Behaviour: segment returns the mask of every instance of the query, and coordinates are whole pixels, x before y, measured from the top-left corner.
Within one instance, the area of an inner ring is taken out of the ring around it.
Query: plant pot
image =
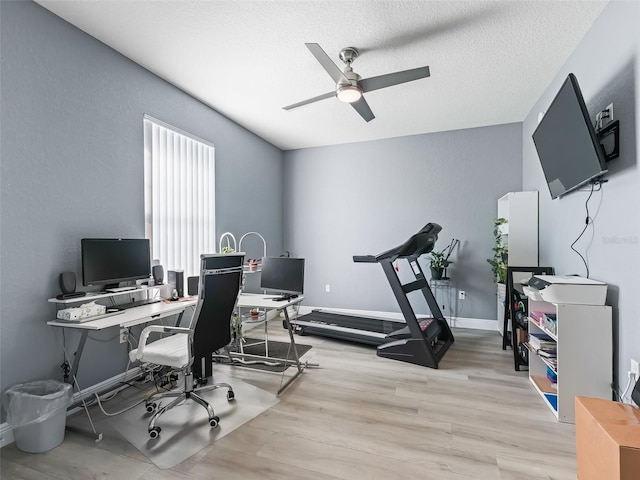
[[[443,271],[445,269],[441,268],[437,269],[432,267],[430,267],[431,275],[431,279],[434,280],[438,280],[442,279]]]

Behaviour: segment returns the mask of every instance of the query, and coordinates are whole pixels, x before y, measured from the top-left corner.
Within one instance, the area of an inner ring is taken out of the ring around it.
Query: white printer
[[[582,277],[575,276],[534,275],[523,289],[526,295],[533,300],[555,303],[593,305],[605,305],[607,289],[606,283]]]

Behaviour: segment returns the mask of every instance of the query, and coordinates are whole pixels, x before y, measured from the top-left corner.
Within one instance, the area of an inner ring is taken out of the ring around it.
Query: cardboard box
[[[579,480],[640,480],[640,409],[629,405],[601,399],[582,397],[576,397],[575,402],[577,474]]]

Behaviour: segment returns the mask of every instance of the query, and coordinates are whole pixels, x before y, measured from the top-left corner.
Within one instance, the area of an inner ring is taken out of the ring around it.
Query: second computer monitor
[[[260,288],[275,293],[282,294],[285,296],[299,295],[303,293],[304,281],[304,271],[305,259],[301,258],[279,257],[264,257],[262,260],[262,268]]]

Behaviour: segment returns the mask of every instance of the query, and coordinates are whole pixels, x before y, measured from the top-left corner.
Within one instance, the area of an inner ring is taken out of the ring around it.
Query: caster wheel
[[[146,409],[147,413],[151,413],[155,412],[156,408],[157,408],[157,404],[156,403],[146,404]]]
[[[219,419],[220,420],[218,416],[213,416],[209,421],[210,426],[213,428],[217,427],[219,423]]]
[[[233,401],[235,399],[235,395],[233,391],[229,390],[227,393],[227,400],[229,401]]]
[[[149,435],[151,439],[155,439],[159,436],[161,429],[160,427],[154,427],[153,429],[149,431]]]

